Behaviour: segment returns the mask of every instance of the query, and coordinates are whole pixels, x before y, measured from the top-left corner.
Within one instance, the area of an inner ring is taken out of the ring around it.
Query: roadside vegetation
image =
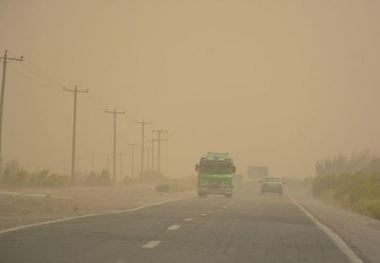
[[[53,173],[46,169],[38,170],[31,172],[21,167],[18,162],[14,160],[7,163],[3,175],[0,179],[0,187],[5,188],[40,188],[63,187],[67,187],[72,186],[69,175]],[[126,176],[121,180],[119,180],[117,185],[122,186],[141,184],[156,186],[156,191],[164,193],[165,192],[181,192],[193,190],[196,185],[196,177],[192,176],[176,178],[170,178],[164,177],[156,171],[148,170],[143,177],[139,176],[134,178]],[[88,174],[82,174],[78,179],[77,186],[95,187],[104,186],[113,186],[112,177],[109,171],[105,170],[98,172],[92,172]]]
[[[362,153],[358,154],[354,154],[349,158],[339,155],[334,158],[316,162],[316,176],[312,183],[312,194],[316,197],[338,204],[348,209],[380,219],[380,159],[367,153]]]
[[[301,187],[310,188],[314,179],[314,177],[305,177],[301,178],[295,177],[284,177],[284,183],[288,186]]]
[[[51,172],[47,169],[36,170],[32,172],[25,169],[21,167],[17,161],[14,160],[7,163],[3,175],[0,179],[0,186],[4,188],[31,188],[54,187],[66,187],[71,185],[70,178],[67,174],[60,174]],[[85,186],[108,186],[112,184],[111,175],[107,170],[104,170],[99,173],[92,172],[88,175],[83,176],[80,181],[78,185]]]
[[[17,161],[11,161],[6,164],[4,171],[3,176],[0,181],[0,185],[3,187],[21,188],[22,187],[60,187],[70,185],[69,177],[64,175],[53,173],[46,169],[39,170],[31,172],[21,167]]]
[[[197,180],[196,181],[196,176],[192,176],[177,178],[164,178],[161,182],[161,183],[156,186],[156,191],[161,192],[180,192],[191,191],[195,189]]]

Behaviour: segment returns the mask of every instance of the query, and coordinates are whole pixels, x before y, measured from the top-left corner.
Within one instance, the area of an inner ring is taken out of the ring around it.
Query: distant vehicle
[[[250,180],[256,181],[258,180],[262,180],[267,177],[269,176],[269,170],[267,166],[248,166],[247,171],[247,179]]]
[[[198,171],[198,197],[207,197],[208,194],[216,194],[225,195],[226,198],[231,198],[233,193],[233,179],[236,169],[233,163],[233,159],[229,155],[228,153],[217,153],[209,152],[207,155],[201,158],[199,164],[196,165],[196,171]]]
[[[283,194],[283,186],[284,182],[283,182],[282,178],[274,177],[267,177],[262,180],[260,180],[260,183],[262,183],[261,188],[261,195],[268,192],[273,193],[277,193],[281,195]]]

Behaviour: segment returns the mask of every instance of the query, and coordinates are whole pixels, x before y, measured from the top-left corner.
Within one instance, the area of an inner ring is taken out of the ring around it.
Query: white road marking
[[[60,199],[70,200],[69,198],[58,196],[53,195],[49,194],[30,193],[14,192],[4,191],[0,191],[0,194],[2,194],[16,196],[33,197],[51,198]]]
[[[2,234],[21,230],[34,227],[50,224],[68,221],[77,219],[90,217],[97,216],[113,214],[127,213],[159,205],[166,203],[192,198],[193,197],[182,197],[184,198],[179,198],[161,201],[130,209],[124,210],[107,211],[95,213],[86,214],[77,216],[67,217],[59,219],[46,221],[43,222],[30,224],[11,228],[2,230],[0,230],[0,234]]]
[[[168,227],[168,230],[177,230],[182,226],[180,225],[172,225]]]
[[[203,216],[207,216],[209,214],[205,213],[202,213],[199,215]]]
[[[184,221],[189,222],[189,221],[193,221],[195,219],[193,218],[185,218]]]
[[[153,240],[151,241],[150,241],[144,245],[143,244],[143,248],[150,249],[154,248],[155,247],[162,242],[158,240]]]
[[[363,262],[352,250],[339,236],[338,234],[337,234],[328,227],[319,221],[300,204],[294,199],[291,197],[289,197],[292,202],[304,213],[306,214],[306,216],[310,218],[313,223],[331,239],[334,243],[347,257],[351,263],[363,263]]]

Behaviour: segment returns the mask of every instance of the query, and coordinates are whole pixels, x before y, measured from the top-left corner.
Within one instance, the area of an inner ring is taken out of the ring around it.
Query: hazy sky
[[[26,62],[9,64],[7,78],[4,129],[4,154],[6,159],[17,159],[27,168],[45,167],[59,171],[69,171],[73,104],[72,95],[62,91],[61,86],[78,84],[80,89],[89,89],[89,93],[78,96],[78,170],[88,170],[90,166],[90,153],[96,153],[96,169],[106,167],[105,153],[112,153],[112,116],[103,112],[105,107],[125,110],[127,115],[119,117],[119,152],[125,153],[124,170],[129,169],[130,160],[128,142],[140,142],[139,129],[133,122],[142,118],[153,122],[153,128],[164,128],[169,131],[168,140],[163,146],[163,169],[167,175],[182,176],[193,173],[194,165],[202,154],[208,151],[229,151],[235,159],[239,172],[245,173],[247,165],[269,165],[272,174],[280,176],[307,176],[313,174],[315,161],[339,153],[349,154],[353,151],[369,149],[376,153],[380,151],[380,102],[380,1],[376,0],[166,0],[81,0],[0,0],[0,53],[7,48],[12,56],[24,55]]]

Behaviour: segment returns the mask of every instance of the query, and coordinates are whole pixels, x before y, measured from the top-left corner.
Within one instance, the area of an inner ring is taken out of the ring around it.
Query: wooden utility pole
[[[152,138],[152,139],[146,141],[151,142],[151,163],[150,161],[151,165],[151,169],[154,170],[154,150],[155,146],[154,148],[154,143],[158,141],[157,140]]]
[[[113,183],[117,182],[116,181],[116,116],[119,114],[125,114],[125,112],[123,111],[121,112],[116,110],[116,107],[113,111],[105,110],[106,114],[107,113],[113,114],[114,124],[114,132],[113,149]]]
[[[146,169],[147,170],[149,170],[150,164],[150,147],[146,147],[147,156]]]
[[[94,172],[94,165],[95,153],[91,153],[90,155],[90,159],[91,171],[89,172]]]
[[[134,177],[134,166],[135,160],[134,162],[135,156],[135,148],[136,144],[134,143],[130,143],[129,145],[131,148],[131,177]]]
[[[19,57],[21,58],[16,58],[8,57],[7,50],[5,50],[4,55],[3,57],[0,57],[0,61],[4,62],[3,63],[2,81],[1,88],[0,108],[0,178],[3,174],[3,164],[2,145],[2,140],[3,120],[4,98],[5,92],[6,73],[7,67],[7,63],[8,63],[12,61],[16,61],[20,62],[23,61],[23,56]]]
[[[158,130],[154,130],[151,132],[156,133],[157,133],[158,137],[156,140],[157,140],[158,144],[158,156],[157,160],[158,164],[158,171],[160,175],[161,173],[161,141],[166,140],[166,137],[164,140],[162,137],[162,133],[168,134],[167,133],[167,131],[162,129]]]
[[[73,93],[74,97],[74,103],[73,122],[73,126],[72,145],[72,156],[71,175],[71,182],[74,186],[75,182],[75,165],[76,145],[76,125],[77,105],[77,97],[78,93],[88,93],[88,89],[86,90],[79,90],[77,87],[77,85],[75,85],[74,89],[69,89],[65,87],[63,87],[63,90],[69,92]]]
[[[145,132],[145,125],[151,124],[151,122],[146,122],[143,120],[142,121],[138,121],[134,122],[137,124],[141,124],[142,128],[141,143],[141,156],[140,173],[141,173],[140,176],[143,177],[144,169],[144,150]]]
[[[123,175],[123,155],[124,155],[123,153],[119,153],[119,178],[122,179]]]

